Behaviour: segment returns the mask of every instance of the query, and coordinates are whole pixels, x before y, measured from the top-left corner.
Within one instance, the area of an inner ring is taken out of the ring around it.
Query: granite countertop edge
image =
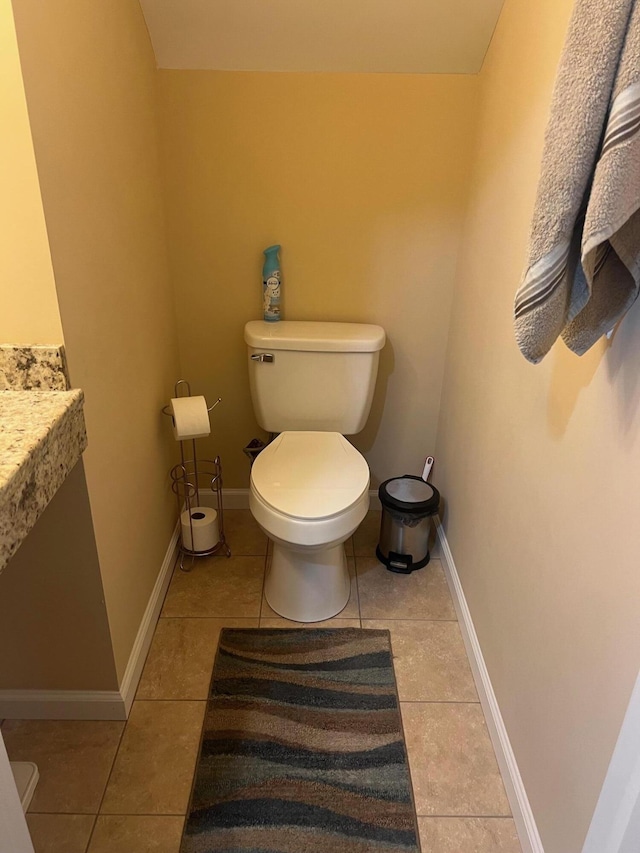
[[[0,572],[5,567],[77,462],[88,444],[83,411],[84,394],[80,389],[70,391],[54,390],[0,390]]]

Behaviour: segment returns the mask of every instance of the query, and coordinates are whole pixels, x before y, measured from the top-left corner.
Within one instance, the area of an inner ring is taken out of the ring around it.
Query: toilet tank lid
[[[245,326],[244,336],[246,344],[252,347],[280,350],[343,352],[375,352],[384,346],[386,337],[384,329],[377,325],[339,322],[289,321],[284,320],[276,322],[250,321]]]

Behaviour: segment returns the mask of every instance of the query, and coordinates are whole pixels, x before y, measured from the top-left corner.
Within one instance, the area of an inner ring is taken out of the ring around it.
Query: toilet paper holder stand
[[[213,460],[197,458],[195,438],[187,442],[179,441],[181,461],[170,470],[171,488],[177,499],[179,519],[184,510],[189,511],[190,543],[195,544],[192,516],[192,511],[201,505],[200,491],[212,491],[217,517],[219,536],[217,543],[206,550],[196,551],[189,548],[184,542],[181,526],[179,543],[180,569],[187,572],[192,569],[196,558],[220,554],[230,557],[231,553],[225,538],[222,492],[222,468],[220,456],[216,456]],[[175,386],[175,397],[180,396],[180,389],[183,385],[187,391],[186,396],[191,396],[190,384],[185,380],[179,380]],[[186,459],[185,448],[186,443],[191,443],[192,457]],[[165,406],[162,410],[164,415],[172,416],[169,407]],[[221,397],[208,409],[209,412],[221,402]],[[186,565],[184,557],[189,557],[190,561]]]
[[[192,396],[190,384],[187,380],[179,380],[175,383],[174,390],[174,397],[186,396],[184,397]],[[173,422],[173,415],[169,406],[170,405],[165,405],[162,409],[162,413],[172,418]],[[222,398],[220,396],[212,405],[207,407],[207,412],[211,412],[218,404],[222,402]],[[183,385],[186,388],[187,394],[180,394],[180,390]]]

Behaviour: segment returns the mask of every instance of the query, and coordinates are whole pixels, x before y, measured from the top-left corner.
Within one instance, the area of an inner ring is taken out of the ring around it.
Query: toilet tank
[[[288,430],[312,430],[337,432],[347,435],[358,433],[364,427],[370,411],[378,368],[379,352],[385,342],[385,332],[380,326],[354,323],[293,321],[266,322],[251,321],[246,324],[244,336],[248,349],[250,389],[255,413],[260,426],[267,431],[279,433]]]

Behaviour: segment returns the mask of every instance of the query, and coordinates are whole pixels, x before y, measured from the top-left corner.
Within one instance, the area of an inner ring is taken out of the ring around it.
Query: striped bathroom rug
[[[227,853],[419,853],[419,844],[388,633],[376,629],[224,629],[221,634],[205,721],[199,761],[180,853],[220,851]]]

